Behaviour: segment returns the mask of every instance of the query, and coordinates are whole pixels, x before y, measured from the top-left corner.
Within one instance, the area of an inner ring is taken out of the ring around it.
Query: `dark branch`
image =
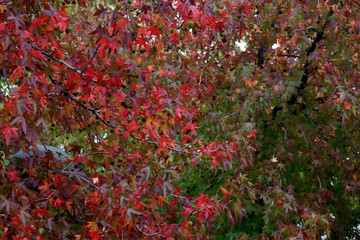
[[[257,60],[257,65],[261,68],[263,68],[263,66],[265,59],[265,55],[266,49],[264,45],[262,46],[258,49]]]
[[[296,88],[297,91],[290,98],[287,102],[288,105],[293,105],[297,102],[299,92],[300,92],[305,89],[308,83],[309,76],[310,72],[309,68],[311,64],[309,60],[309,56],[316,50],[317,44],[321,42],[320,41],[324,39],[324,36],[325,30],[328,24],[329,19],[333,14],[334,13],[332,7],[331,7],[327,16],[324,24],[321,30],[322,31],[317,31],[315,39],[313,41],[306,51],[306,57],[307,57],[306,61],[303,66],[302,69],[304,73],[302,76],[300,85]],[[271,114],[273,118],[275,117],[277,113],[281,108],[280,106],[276,106],[273,110]]]

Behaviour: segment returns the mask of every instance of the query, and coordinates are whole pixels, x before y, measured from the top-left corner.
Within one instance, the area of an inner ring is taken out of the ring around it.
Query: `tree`
[[[360,18],[358,1],[215,1],[205,0],[167,1],[159,0],[113,1],[54,1],[0,1],[0,60],[2,71],[0,98],[0,143],[2,166],[0,173],[0,235],[7,239],[33,238],[150,239],[321,239],[357,239],[360,235],[357,228],[360,221],[359,194],[359,79]],[[39,144],[59,147],[69,155],[64,163],[50,154],[26,157],[23,169],[17,169],[9,162],[17,151],[32,152]],[[84,165],[83,173],[65,168],[72,163]]]

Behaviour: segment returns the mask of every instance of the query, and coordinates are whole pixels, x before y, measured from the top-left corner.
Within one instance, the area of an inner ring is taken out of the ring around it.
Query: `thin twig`
[[[274,169],[272,173],[270,175],[266,182],[263,186],[266,186],[275,172],[277,169],[278,168]]]
[[[239,111],[232,113],[220,119],[219,121],[222,121],[227,118],[240,112],[237,112]]]
[[[38,199],[31,202],[33,203],[45,201],[51,198],[54,194],[55,193],[51,193],[48,197],[40,199]]]
[[[80,75],[82,75],[85,71],[88,66],[92,61],[96,55],[99,48],[100,48],[100,44],[96,49],[95,52],[90,60],[85,66],[81,72]]]
[[[44,51],[40,48],[34,45],[32,47],[36,50],[41,51],[41,54],[61,64],[65,66],[69,69],[77,73],[82,76],[84,75],[79,69],[73,66],[72,66],[66,62],[60,59],[53,57],[52,54],[48,53],[49,52]]]
[[[295,31],[300,31],[313,30],[318,33],[319,33],[317,29],[315,27],[311,26],[308,27],[299,29],[296,29],[293,31],[297,32]]]
[[[300,58],[302,57],[298,55],[288,54],[282,54],[278,56],[287,57]]]
[[[113,155],[120,156],[124,156],[120,154],[115,154],[108,152],[90,152],[92,153],[87,153],[80,156],[84,157],[89,155],[104,154]]]
[[[139,232],[146,236],[147,237],[152,237],[156,236],[160,234],[160,232],[156,233],[149,234],[144,232],[139,228],[141,227],[139,227],[135,224],[134,224]]]

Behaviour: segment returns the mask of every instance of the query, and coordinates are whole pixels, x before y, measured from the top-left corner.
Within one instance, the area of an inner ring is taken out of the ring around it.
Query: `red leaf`
[[[2,128],[2,132],[5,136],[6,145],[9,145],[11,140],[13,139],[18,141],[19,137],[18,129],[14,127],[7,127],[9,126],[5,124],[3,130]]]
[[[44,181],[44,185],[37,188],[42,191],[47,191],[48,190],[50,186],[49,183],[48,183]]]
[[[226,189],[220,186],[220,188],[224,196],[227,197],[228,195],[232,196],[232,194]]]
[[[144,46],[145,50],[147,45],[148,40],[146,38],[140,37],[135,38],[138,40],[133,44],[138,45],[139,45],[139,49],[141,49],[141,46]]]
[[[194,5],[190,5],[188,8],[192,13],[193,19],[197,19],[200,14],[200,12],[198,8]]]
[[[131,132],[135,131],[141,127],[136,121],[133,121],[127,125],[126,128],[127,131]]]
[[[65,203],[65,201],[59,198],[58,198],[52,202],[52,206],[55,207],[56,207],[57,210],[59,208],[60,209],[64,208],[62,206],[63,203]]]
[[[18,176],[16,175],[21,171],[15,171],[11,172],[8,172],[8,176],[10,180],[10,181],[14,182],[18,179],[20,180],[22,179]]]
[[[245,2],[245,8],[246,14],[249,18],[250,16],[250,11],[254,9],[253,7],[248,4],[251,2],[247,2],[246,4]]]
[[[89,233],[87,235],[91,237],[92,240],[96,240],[101,238],[100,237],[97,231],[89,231]]]
[[[78,165],[84,162],[84,157],[80,156],[75,156],[74,158],[74,162],[78,163],[76,164]]]

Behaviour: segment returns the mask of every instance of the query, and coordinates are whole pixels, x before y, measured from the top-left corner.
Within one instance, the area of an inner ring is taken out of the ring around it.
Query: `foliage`
[[[0,158],[2,162],[0,173],[0,237],[8,239],[83,239],[297,239],[320,239],[323,235],[330,239],[354,239],[360,237],[357,226],[360,222],[359,191],[359,150],[360,146],[359,101],[360,3],[356,1],[309,1],[305,0],[287,1],[188,0],[176,1],[155,0],[117,1],[58,1],[13,0],[0,2],[0,59],[2,74],[0,82]],[[60,147],[72,156],[64,164],[49,154],[44,158],[28,158],[20,170],[8,162],[18,150],[28,151],[40,143]],[[83,165],[84,173],[68,168],[72,164]]]

